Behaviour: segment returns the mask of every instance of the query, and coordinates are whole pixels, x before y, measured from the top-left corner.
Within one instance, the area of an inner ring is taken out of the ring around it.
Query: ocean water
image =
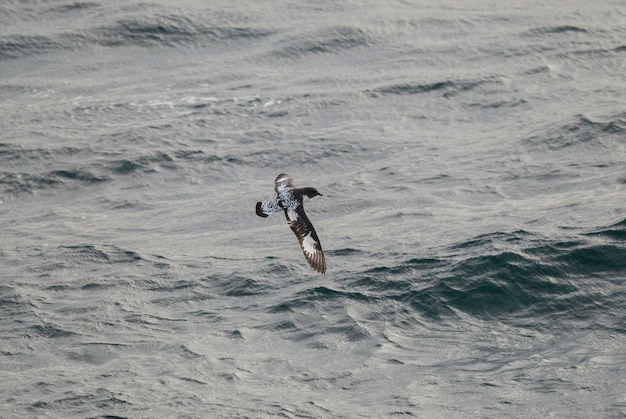
[[[497,2],[479,0],[267,2],[237,1],[11,0],[0,2],[0,416],[10,418],[60,418],[355,417],[486,418],[509,417],[618,418],[626,416],[626,12],[623,1]],[[324,195],[305,204],[326,253],[327,275],[317,275],[307,265],[281,213],[266,219],[255,216],[255,202],[272,198],[274,177],[283,172],[293,176],[298,186],[314,186]]]

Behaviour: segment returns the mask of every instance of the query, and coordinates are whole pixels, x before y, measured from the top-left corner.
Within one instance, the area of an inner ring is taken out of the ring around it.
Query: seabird
[[[278,196],[271,201],[263,202],[257,202],[256,207],[256,214],[261,217],[266,217],[283,209],[288,223],[298,240],[305,258],[311,267],[318,272],[324,274],[326,270],[325,260],[319,239],[312,224],[305,213],[303,206],[303,201],[304,197],[311,198],[315,196],[323,196],[313,187],[295,188],[294,180],[291,176],[284,174],[279,174],[275,181],[275,190]]]

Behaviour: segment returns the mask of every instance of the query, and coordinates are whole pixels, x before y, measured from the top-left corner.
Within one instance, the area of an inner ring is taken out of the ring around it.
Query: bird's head
[[[302,188],[301,191],[302,195],[305,196],[310,199],[316,196],[323,196],[322,194],[317,191],[317,189],[310,187],[305,187],[307,188]]]

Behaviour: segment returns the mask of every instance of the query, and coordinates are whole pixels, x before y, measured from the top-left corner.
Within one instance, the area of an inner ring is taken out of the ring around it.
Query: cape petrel
[[[275,181],[275,189],[277,196],[273,200],[265,202],[257,202],[256,207],[256,214],[262,217],[266,217],[283,209],[288,223],[298,240],[305,258],[311,267],[318,272],[324,274],[326,270],[325,260],[320,241],[313,226],[305,213],[303,206],[303,198],[310,198],[323,195],[313,187],[296,188],[292,177],[285,174],[279,174]]]

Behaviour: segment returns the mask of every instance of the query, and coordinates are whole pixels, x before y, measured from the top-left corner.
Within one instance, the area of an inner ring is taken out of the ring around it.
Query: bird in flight
[[[296,188],[292,177],[285,174],[279,174],[275,181],[275,190],[277,194],[276,198],[266,202],[257,202],[256,207],[256,214],[262,217],[266,217],[283,209],[288,223],[298,240],[305,258],[311,267],[318,272],[324,274],[326,270],[325,260],[320,241],[313,226],[305,213],[303,205],[303,198],[310,198],[323,195],[313,187]]]

